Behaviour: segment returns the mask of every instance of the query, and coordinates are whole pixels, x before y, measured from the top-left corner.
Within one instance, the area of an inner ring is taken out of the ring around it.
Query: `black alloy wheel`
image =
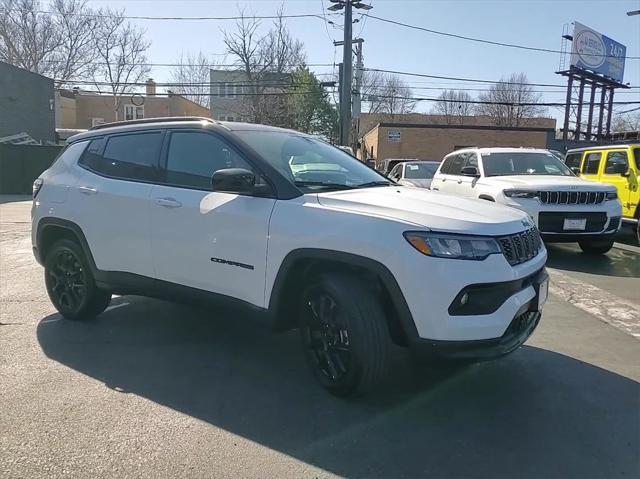
[[[334,272],[321,274],[309,280],[302,293],[299,305],[299,316],[301,337],[307,361],[314,375],[323,387],[336,396],[344,397],[364,394],[377,386],[384,380],[387,373],[390,342],[388,327],[382,305],[372,286],[351,273]]]
[[[327,292],[319,288],[311,290],[306,302],[307,306],[306,314],[304,314],[302,331],[304,344],[319,371],[331,382],[338,383],[344,378],[348,371],[351,359],[350,352],[349,333],[341,317],[341,311],[334,298]]]
[[[70,249],[59,249],[56,252],[51,268],[47,270],[47,282],[49,286],[51,298],[55,305],[59,305],[62,309],[70,311],[77,311],[86,300],[87,288],[86,284],[87,282],[86,274],[79,260]]]
[[[55,243],[47,253],[45,261],[45,282],[48,294],[54,306],[65,318],[75,320],[93,318],[105,310],[111,301],[111,292],[99,289],[96,285],[93,275],[82,250],[76,242],[67,239],[63,239]]]

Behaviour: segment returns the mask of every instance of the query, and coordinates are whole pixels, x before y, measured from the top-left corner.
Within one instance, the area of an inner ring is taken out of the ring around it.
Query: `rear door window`
[[[449,168],[450,168],[453,161],[453,157],[448,157],[443,160],[442,165],[440,169],[440,174],[448,174]]]
[[[110,177],[135,181],[151,182],[158,179],[158,158],[164,132],[158,131],[140,133],[117,135],[101,139],[93,140],[82,160],[82,165],[99,174]]]
[[[626,151],[611,151],[607,153],[605,168],[605,174],[612,175],[619,175],[622,170],[626,172],[629,168],[629,164],[628,157]]]
[[[582,172],[584,174],[592,174],[590,175],[598,174],[600,162],[601,161],[602,153],[600,152],[594,152],[587,154],[583,165]]]
[[[448,171],[448,174],[453,175],[460,175],[462,169],[465,162],[466,156],[465,154],[459,154],[454,156]]]

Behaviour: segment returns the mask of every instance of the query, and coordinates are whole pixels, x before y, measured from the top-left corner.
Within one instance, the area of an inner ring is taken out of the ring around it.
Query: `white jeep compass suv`
[[[390,344],[395,343],[429,355],[457,359],[486,359],[508,354],[523,343],[537,326],[547,294],[546,251],[528,215],[514,209],[397,185],[338,148],[298,132],[251,124],[223,123],[198,118],[140,120],[99,126],[73,137],[55,163],[34,182],[32,241],[36,259],[44,266],[47,291],[55,307],[67,319],[87,319],[102,313],[113,294],[135,294],[188,301],[225,299],[250,308],[277,330],[299,328],[308,362],[321,384],[336,395],[358,394],[376,384],[385,374]]]
[[[613,245],[615,235],[620,228],[622,211],[615,187],[607,184],[588,181],[579,178],[560,160],[548,150],[523,148],[470,148],[455,151],[446,156],[432,180],[431,189],[450,194],[482,199],[516,208],[528,213],[536,224],[544,240],[550,242],[578,242],[582,250],[587,253],[602,254],[608,252]]]

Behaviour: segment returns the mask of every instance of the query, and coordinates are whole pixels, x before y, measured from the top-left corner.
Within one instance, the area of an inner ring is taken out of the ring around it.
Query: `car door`
[[[391,171],[388,176],[389,176],[389,178],[397,182],[398,181],[403,178],[402,177],[402,172],[401,170],[403,166],[403,164],[397,164]]]
[[[631,192],[633,178],[630,173],[630,161],[626,148],[611,150],[606,151],[605,162],[600,178],[600,181],[614,185],[616,187],[619,199],[622,205],[622,210],[623,216],[631,216],[632,212],[631,199]]]
[[[602,155],[602,151],[589,151],[591,152],[586,152],[582,166],[581,172],[581,176],[585,179],[595,181],[599,180]]]
[[[70,198],[78,212],[79,221],[98,269],[108,271],[127,272],[150,277],[154,275],[150,244],[150,210],[149,199],[153,183],[159,175],[158,161],[164,130],[148,131],[114,134],[92,140],[78,164],[86,170],[74,187]]]
[[[448,155],[443,161],[431,184],[431,189],[447,193],[454,194],[454,182],[457,181],[457,176],[450,174],[452,166],[457,159],[458,155]]]
[[[255,168],[218,134],[210,131],[181,129],[168,132],[163,151],[164,174],[160,184],[154,186],[151,195],[152,209],[151,220],[152,226],[151,241],[156,277],[160,280],[234,297],[263,307],[264,287],[269,219],[275,203],[273,198],[211,191],[211,179],[214,172],[228,168],[243,168],[251,170],[260,178]]]
[[[461,196],[472,197],[477,197],[475,186],[478,180],[478,177],[464,175],[460,174],[457,179],[457,185],[455,185],[456,193]],[[475,152],[469,152],[461,154],[463,161],[461,169],[467,167],[475,167],[479,172],[479,168],[477,156]]]
[[[454,155],[446,173],[443,178],[443,183],[440,190],[450,194],[461,195],[463,190],[461,186],[462,180],[461,170],[464,164],[467,155],[463,153]]]

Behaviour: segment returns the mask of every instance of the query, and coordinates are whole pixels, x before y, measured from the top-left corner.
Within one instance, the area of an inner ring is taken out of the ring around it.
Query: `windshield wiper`
[[[386,186],[390,186],[394,184],[390,181],[380,180],[377,181],[373,181],[357,185],[356,185],[352,188],[365,188],[369,187]]]
[[[294,181],[295,186],[300,186],[304,187],[309,186],[317,186],[329,188],[342,189],[351,189],[355,187],[348,185],[328,182],[314,181]]]

